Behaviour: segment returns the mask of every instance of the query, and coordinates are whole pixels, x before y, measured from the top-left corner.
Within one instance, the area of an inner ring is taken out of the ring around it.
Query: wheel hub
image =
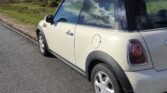
[[[103,72],[98,72],[95,77],[94,88],[95,86],[95,92],[98,93],[114,93],[114,88],[112,83],[110,79],[110,78],[107,76],[108,75]]]
[[[40,37],[39,35],[39,44],[40,50],[43,54],[45,47],[44,42],[41,35]]]

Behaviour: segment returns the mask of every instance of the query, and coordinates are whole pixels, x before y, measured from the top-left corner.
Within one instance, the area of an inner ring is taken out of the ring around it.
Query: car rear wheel
[[[41,54],[43,54],[45,56],[50,56],[50,54],[47,47],[46,42],[43,35],[42,35],[40,31],[38,34],[38,43]]]
[[[91,81],[92,85],[94,88],[95,93],[122,93],[121,88],[116,78],[112,72],[109,68],[109,67],[104,64],[97,64],[99,65],[95,66],[92,72],[91,77]]]

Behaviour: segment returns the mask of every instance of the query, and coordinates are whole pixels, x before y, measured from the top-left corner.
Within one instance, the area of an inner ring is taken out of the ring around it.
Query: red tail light
[[[147,63],[145,52],[145,51],[142,45],[139,40],[133,39],[135,40],[130,40],[129,47],[129,53],[128,51],[129,55],[129,60],[130,64],[135,65],[139,64],[143,64]]]

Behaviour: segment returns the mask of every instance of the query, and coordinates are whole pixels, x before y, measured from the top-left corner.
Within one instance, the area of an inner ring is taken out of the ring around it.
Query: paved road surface
[[[92,90],[90,83],[86,80],[86,78],[81,75],[77,72],[59,60],[55,58],[51,58],[43,57],[40,53],[36,44],[17,33],[8,28],[1,23],[0,24],[0,93],[93,93]]]

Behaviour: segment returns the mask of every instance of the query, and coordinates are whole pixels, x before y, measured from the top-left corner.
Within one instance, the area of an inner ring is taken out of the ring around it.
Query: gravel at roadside
[[[5,14],[1,14],[0,12],[0,21],[1,21],[12,27],[16,29],[22,33],[35,40],[37,40],[36,34],[35,29],[36,31],[36,26],[35,26],[28,24],[22,23],[18,21],[13,18],[10,17]]]

